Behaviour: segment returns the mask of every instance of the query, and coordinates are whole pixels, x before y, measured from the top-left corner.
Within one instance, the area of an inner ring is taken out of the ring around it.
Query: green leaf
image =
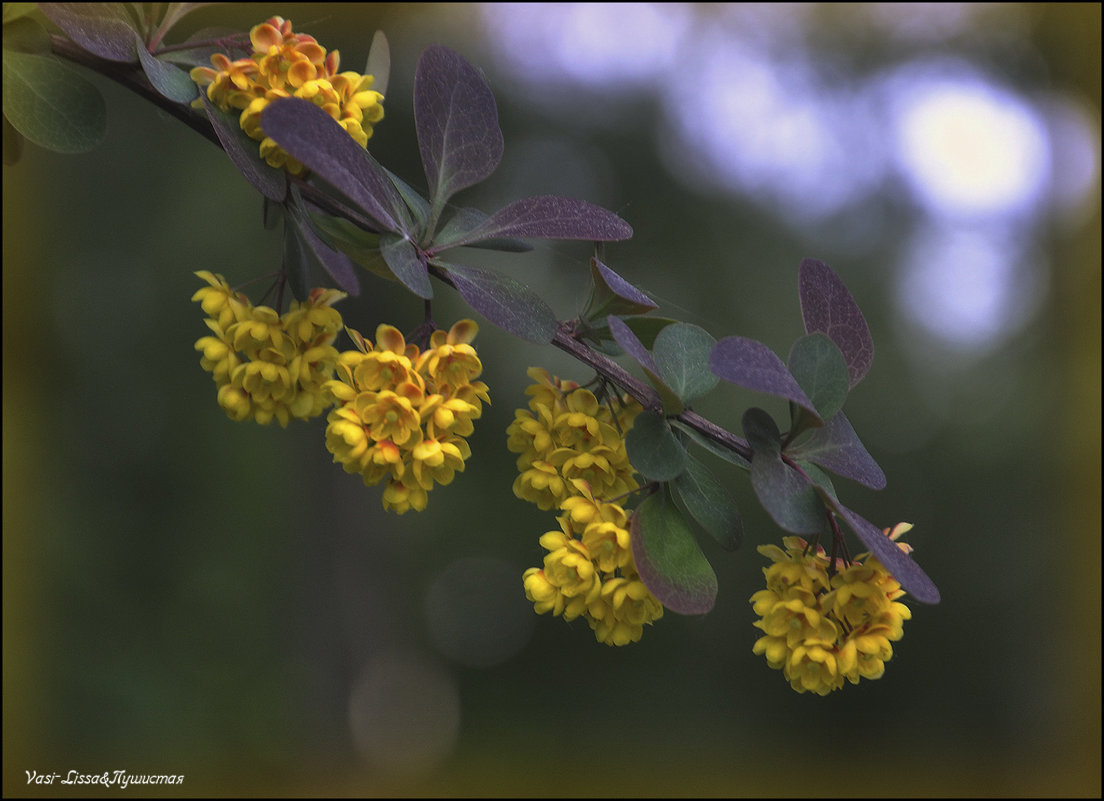
[[[826,527],[826,512],[810,480],[784,461],[780,451],[780,436],[772,418],[764,410],[752,408],[745,413],[743,420],[745,434],[753,449],[751,468],[751,483],[760,503],[780,528],[793,533],[811,535],[822,533]]]
[[[150,54],[141,36],[136,33],[135,37],[138,57],[144,71],[152,86],[163,96],[177,103],[188,104],[198,96],[198,87],[188,74],[174,65],[159,59]]]
[[[807,474],[812,481],[815,489],[819,494],[826,493],[833,498],[837,498],[837,494],[830,476],[823,470],[814,463],[807,461],[794,459],[795,463]]]
[[[102,142],[106,133],[106,112],[104,100],[95,86],[54,58],[4,50],[3,55],[3,111],[13,127],[29,140],[43,147],[62,153],[81,153],[90,151]]]
[[[123,3],[40,3],[39,7],[48,19],[58,26],[68,37],[85,50],[107,60],[130,63],[137,62],[137,56],[133,43],[133,36],[137,30]]]
[[[428,202],[425,198],[395,174],[381,167],[393,184],[412,215],[417,232],[424,232],[429,220],[430,210]]]
[[[672,418],[670,422],[675,427],[687,434],[696,444],[722,459],[745,469],[750,469],[750,461],[740,454],[724,446],[705,436],[687,424],[676,418]]]
[[[625,442],[630,462],[637,471],[653,481],[669,481],[678,477],[686,468],[688,461],[688,454],[663,417],[649,410],[643,410],[635,419],[633,426],[626,435]]]
[[[38,4],[34,3],[4,2],[2,8],[2,21],[5,26],[18,19],[24,17],[37,9]]]
[[[672,388],[682,401],[687,404],[713,389],[720,379],[709,368],[709,357],[716,340],[701,327],[686,323],[677,323],[663,328],[656,337],[653,348],[653,356],[660,375],[666,385]]]
[[[380,237],[378,233],[366,231],[348,220],[314,211],[312,207],[308,207],[308,214],[311,226],[323,241],[331,247],[349,256],[360,265],[390,280],[397,280],[383,261],[380,252]]]
[[[25,17],[14,18],[10,23],[5,16],[5,21],[3,25],[3,49],[25,53],[43,55],[51,53],[51,41],[49,33],[37,20]],[[9,4],[4,4],[5,15],[7,11]]]
[[[843,356],[838,347],[824,333],[812,333],[798,339],[791,349],[788,362],[789,370],[815,407],[822,420],[827,421],[841,409],[847,397],[850,386],[848,368]]]
[[[675,481],[676,490],[690,515],[726,550],[735,550],[743,538],[743,523],[735,499],[706,466],[691,457],[687,457],[687,468]]]
[[[654,347],[655,341],[662,330],[668,326],[678,322],[672,318],[645,316],[629,316],[620,318],[639,340],[643,347],[650,349]]]
[[[451,264],[435,259],[430,262],[445,271],[457,290],[473,309],[506,331],[525,340],[539,344],[546,344],[552,341],[557,329],[558,323],[551,309],[534,291],[510,277],[472,266]]]
[[[683,409],[683,401],[661,378],[651,353],[647,350],[628,326],[618,317],[611,315],[606,318],[609,329],[616,343],[643,368],[646,376],[655,389],[665,412],[670,415],[679,414]]]
[[[663,606],[679,614],[703,614],[711,610],[715,603],[718,586],[716,574],[700,549],[689,527],[667,494],[653,494],[644,500],[631,516],[630,529],[634,562],[642,581]]]
[[[383,258],[394,275],[409,289],[423,299],[432,298],[433,292],[428,275],[427,266],[410,240],[402,235],[387,233],[380,236],[380,247]]]

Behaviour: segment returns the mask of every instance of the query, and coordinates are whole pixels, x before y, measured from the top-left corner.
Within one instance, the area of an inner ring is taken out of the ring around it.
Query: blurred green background
[[[721,581],[717,608],[701,619],[668,614],[630,648],[599,646],[587,626],[534,615],[519,580],[555,519],[512,497],[513,461],[504,437],[534,364],[585,382],[587,372],[558,351],[518,342],[484,322],[478,342],[493,400],[471,439],[474,455],[454,485],[433,490],[426,513],[385,516],[378,493],[330,462],[321,421],[271,428],[229,422],[191,344],[204,333],[193,271],[208,268],[239,284],[279,266],[280,235],[262,230],[260,200],[221,152],[171,118],[96,76],[109,104],[109,135],[97,152],[65,157],[29,145],[20,164],[4,168],[3,399],[4,795],[80,795],[89,788],[27,786],[25,770],[186,774],[166,795],[1100,796],[1100,766],[1100,31],[1100,4],[525,5],[310,4],[207,6],[186,19],[180,34],[219,24],[244,30],[272,13],[285,16],[359,69],[375,29],[387,33],[394,58],[384,120],[369,145],[378,159],[415,185],[424,185],[413,130],[410,88],[419,51],[435,41],[456,49],[484,72],[497,97],[507,150],[497,175],[459,200],[484,209],[527,194],[560,193],[611,207],[635,227],[634,239],[607,247],[607,263],[660,301],[661,313],[766,342],[783,355],[801,330],[795,278],[802,256],[828,261],[858,298],[874,333],[877,359],[849,401],[848,416],[890,479],[880,494],[840,480],[841,498],[880,526],[910,520],[915,555],[943,592],[940,606],[917,606],[884,677],[822,697],[798,695],[750,649],[758,634],[747,598],[761,585],[757,545],[780,540],[736,470],[712,460],[742,499],[748,535],[735,555],[703,543]],[[508,270],[541,292],[565,320],[581,308],[589,251],[585,243],[540,243],[530,255],[469,253],[469,262]],[[347,323],[367,333],[383,320],[408,330],[420,320],[421,302],[366,274],[360,297],[340,304]],[[748,404],[780,407],[730,387],[717,390],[698,409],[732,429]],[[443,325],[469,312],[444,286],[434,314]]]

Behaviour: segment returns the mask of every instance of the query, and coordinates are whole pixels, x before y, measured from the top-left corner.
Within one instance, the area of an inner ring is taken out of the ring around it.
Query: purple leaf
[[[797,459],[807,460],[819,465],[838,475],[849,478],[875,490],[885,489],[886,479],[884,472],[865,448],[844,414],[839,411],[821,427],[814,430],[808,439],[787,450],[787,455]]]
[[[657,304],[645,294],[596,258],[591,258],[592,273],[596,284],[601,281],[606,289],[615,295],[623,302],[630,305],[631,309],[627,313],[640,314],[658,308]]]
[[[837,346],[844,355],[848,368],[851,387],[855,386],[866,374],[873,360],[874,351],[872,338],[864,317],[857,303],[837,274],[823,262],[807,258],[801,262],[799,274],[799,293],[801,309],[805,327],[807,333],[820,332],[826,334]]]
[[[607,321],[615,342],[632,358],[636,361],[647,371],[658,376],[658,369],[651,354],[644,346],[626,323],[616,316],[609,315]]]
[[[503,141],[494,96],[479,72],[457,53],[440,45],[433,45],[423,51],[416,70],[414,92],[414,113],[420,151],[428,182],[431,200],[435,208],[441,208],[453,194],[488,177],[498,165],[503,151]]]
[[[557,321],[551,309],[534,291],[509,277],[471,266],[450,264],[434,260],[433,264],[445,270],[456,289],[474,310],[508,332],[528,341],[540,344],[546,344],[552,341],[557,329]]]
[[[854,512],[844,507],[825,492],[821,492],[822,497],[847,523],[857,536],[901,586],[906,591],[922,603],[937,604],[941,599],[938,588],[917,563],[880,529]]]
[[[331,184],[361,208],[383,230],[410,234],[409,212],[400,194],[381,166],[351,138],[344,128],[313,102],[297,98],[287,98],[272,102],[262,111],[261,124],[263,131],[297,160]]]
[[[617,344],[644,369],[646,376],[656,391],[655,400],[649,399],[649,406],[661,406],[665,413],[672,415],[680,413],[684,407],[682,400],[663,380],[652,355],[628,325],[621,318],[610,314],[606,319],[612,336]]]
[[[781,360],[765,345],[757,341],[737,336],[731,336],[718,341],[709,358],[709,365],[714,374],[727,381],[749,389],[781,397],[794,402],[817,420],[821,419],[814,406]]]
[[[279,203],[283,201],[287,193],[287,182],[284,172],[267,165],[259,154],[258,143],[248,137],[238,124],[236,116],[232,117],[216,108],[209,100],[205,92],[201,92],[200,97],[205,107],[213,128],[226,154],[247,180],[265,197]]]
[[[395,234],[384,234],[379,237],[381,254],[389,269],[404,285],[421,298],[428,299],[433,295],[432,287],[429,281],[427,267],[421,255],[409,239]]]
[[[80,47],[102,58],[112,61],[132,63],[139,59],[134,43],[135,25],[128,15],[123,3],[39,3],[39,9]]]
[[[303,243],[335,282],[338,287],[349,295],[354,297],[359,294],[359,285],[353,261],[349,257],[325,244],[302,215],[297,215],[298,231]]]
[[[489,217],[484,223],[463,236],[448,243],[448,247],[457,247],[492,238],[512,237],[554,239],[568,239],[602,241],[615,241],[631,238],[632,227],[612,212],[584,201],[549,195],[543,195],[523,199],[512,203]]]

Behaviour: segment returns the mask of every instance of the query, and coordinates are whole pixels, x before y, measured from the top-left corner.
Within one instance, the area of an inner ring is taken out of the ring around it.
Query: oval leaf
[[[213,128],[226,154],[246,179],[265,197],[277,202],[282,202],[287,194],[287,181],[283,170],[271,167],[259,156],[259,144],[246,135],[241,129],[238,123],[238,115],[223,112],[211,103],[204,91],[199,96],[205,107]]]
[[[554,338],[558,323],[551,309],[535,292],[512,278],[471,266],[444,263],[434,259],[432,264],[443,269],[457,290],[473,309],[506,331],[525,340],[539,344],[547,344]]]
[[[104,100],[95,86],[51,56],[34,55],[5,49],[3,53],[3,103],[4,115],[15,129],[29,140],[45,148],[63,153],[81,153],[90,151],[102,142],[106,133],[106,109]]]
[[[552,195],[543,195],[523,199],[512,203],[489,217],[484,224],[472,230],[465,236],[449,243],[448,247],[467,245],[486,239],[508,237],[605,241],[616,241],[631,238],[632,227],[612,212],[584,201]]]
[[[676,479],[675,486],[684,505],[691,516],[726,550],[732,551],[738,548],[743,536],[743,522],[734,498],[705,465],[688,456],[686,471]]]
[[[826,523],[826,514],[813,485],[799,472],[783,461],[780,451],[780,434],[772,418],[764,410],[753,408],[744,413],[743,424],[746,437],[753,450],[751,465],[751,478],[752,486],[763,507],[780,528],[798,534],[815,535],[824,531]]]
[[[685,404],[713,390],[719,379],[709,368],[709,357],[716,340],[701,327],[686,323],[677,323],[663,328],[654,341],[652,354],[661,377],[666,384],[671,387]]]
[[[928,604],[938,604],[942,598],[936,585],[910,556],[903,551],[881,529],[822,493],[828,503],[845,521],[860,540],[899,583],[903,589],[919,601]]]
[[[822,420],[828,420],[841,409],[847,397],[850,386],[848,368],[843,356],[838,347],[824,334],[817,332],[798,339],[791,348],[788,361],[789,370],[816,408]]]
[[[820,418],[814,405],[780,359],[765,345],[757,341],[737,336],[730,336],[719,341],[710,354],[709,367],[720,378],[746,388],[781,397],[794,402],[819,422]]]
[[[84,49],[106,60],[132,63],[138,60],[133,37],[137,31],[123,3],[40,3],[39,7],[48,19],[57,25],[67,36]]]
[[[2,31],[3,46],[4,50],[13,50],[24,53],[47,55],[51,53],[52,49],[50,34],[46,30],[37,20],[24,16],[15,16],[9,22],[8,15],[10,7],[17,4],[3,4],[5,18]],[[33,12],[35,4],[26,4]]]
[[[643,314],[658,307],[647,295],[624,279],[596,258],[592,258],[590,263],[592,283],[590,296],[582,318],[588,321],[603,321],[607,315],[622,315]]]
[[[651,353],[646,349],[633,332],[620,318],[611,315],[606,318],[610,332],[617,344],[642,367],[649,381],[656,390],[665,412],[672,415],[680,413],[683,409],[682,399],[661,378]]]
[[[382,234],[380,238],[380,249],[384,260],[394,275],[409,289],[421,298],[428,299],[433,297],[433,291],[429,279],[427,266],[410,240],[397,234]]]
[[[633,426],[628,432],[625,438],[625,444],[630,462],[637,471],[653,481],[668,481],[677,478],[686,468],[688,461],[688,454],[663,417],[649,410],[643,410],[635,419]]]
[[[690,529],[670,499],[660,494],[653,494],[644,500],[631,516],[630,529],[634,562],[641,579],[656,598],[667,608],[679,614],[704,614],[714,607],[718,587],[716,575],[700,549]]]
[[[374,35],[370,47],[366,68],[366,74],[372,75],[374,80],[371,88],[386,96],[389,81],[391,61],[389,43],[383,31],[377,30]]]
[[[804,459],[819,465],[836,474],[856,481],[875,490],[885,489],[886,476],[878,464],[864,447],[844,413],[840,412],[820,428],[813,430],[812,435],[787,449],[787,453],[794,458]]]
[[[359,286],[353,261],[348,256],[326,244],[314,231],[308,219],[297,190],[294,192],[296,204],[289,204],[294,219],[297,236],[301,241],[307,254],[330,275],[337,287],[351,296],[358,296]],[[305,295],[299,299],[306,299]]]
[[[261,125],[264,132],[297,160],[331,184],[356,204],[385,231],[413,234],[409,211],[403,198],[383,168],[349,136],[345,129],[324,110],[310,101],[299,98],[287,98],[272,102],[262,112]]]
[[[806,258],[801,263],[799,273],[799,294],[802,316],[807,333],[820,332],[826,334],[837,346],[843,355],[848,366],[850,386],[854,386],[865,376],[872,362],[874,353],[873,343],[869,328],[857,303],[837,274],[822,261]]]
[[[423,51],[416,70],[414,92],[414,114],[419,145],[433,207],[439,210],[458,191],[482,181],[494,171],[502,157],[503,143],[494,96],[479,72],[457,53],[441,45],[433,45]]]
[[[175,102],[185,104],[195,99],[198,93],[198,87],[188,74],[174,65],[159,59],[150,54],[140,35],[135,32],[136,50],[143,69],[152,86],[163,96]]]

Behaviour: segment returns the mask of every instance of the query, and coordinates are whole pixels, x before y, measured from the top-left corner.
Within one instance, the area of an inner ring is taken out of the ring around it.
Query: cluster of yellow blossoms
[[[765,655],[771,668],[781,669],[795,691],[824,695],[843,686],[844,678],[856,685],[861,678],[880,679],[893,652],[890,642],[902,638],[904,621],[912,618],[909,608],[895,600],[906,594],[875,557],[864,553],[851,565],[837,559],[838,572],[828,575],[830,561],[823,548],[810,549],[804,539],[792,536],[783,538],[785,551],[773,545],[759,546],[758,551],[774,561],[765,571],[768,589],[758,591],[750,598],[754,611],[762,618],[754,624],[766,634],[755,643],[753,653]],[[903,522],[885,532],[893,541],[913,527]],[[902,550],[911,551],[910,545],[897,543]]]
[[[542,510],[557,508],[567,497],[578,494],[570,480],[577,478],[587,481],[596,497],[607,498],[616,497],[638,487],[624,444],[624,435],[641,409],[639,404],[626,398],[616,416],[589,391],[572,382],[554,379],[542,368],[530,368],[527,374],[537,382],[527,389],[530,410],[516,410],[514,422],[507,429],[509,450],[520,454],[516,464],[520,473],[513,486],[515,496],[536,504]]]
[[[322,108],[345,128],[350,136],[363,148],[373,133],[373,125],[384,117],[383,96],[372,88],[374,77],[351,71],[339,72],[339,54],[336,50],[328,52],[310,35],[293,33],[291,22],[275,16],[250,30],[250,41],[254,51],[251,57],[233,60],[221,53],[212,54],[211,61],[215,68],[195,67],[189,75],[201,87],[206,86],[207,98],[223,111],[236,110],[241,112],[239,125],[251,138],[260,142],[260,155],[273,167],[284,167],[292,174],[300,174],[304,168],[261,131],[260,114],[271,101],[292,96],[309,100]],[[198,100],[193,104],[202,108],[202,101]]]
[[[560,530],[546,532],[539,540],[546,553],[542,568],[531,567],[522,574],[525,593],[539,614],[550,612],[569,621],[581,616],[587,620],[598,641],[610,645],[623,645],[640,640],[644,626],[662,617],[663,607],[642,582],[633,561],[629,530],[629,513],[609,500],[638,487],[625,450],[624,436],[642,407],[625,397],[616,414],[598,401],[594,394],[572,382],[555,380],[544,369],[532,368],[527,373],[537,382],[528,389],[530,411],[518,410],[507,432],[509,450],[521,454],[516,462],[520,474],[513,487],[515,494],[545,510],[558,506]]]
[[[447,332],[433,331],[426,351],[411,343],[393,326],[379,325],[374,344],[354,333],[362,350],[343,352],[337,359],[337,378],[326,383],[325,390],[338,404],[327,417],[326,446],[347,472],[361,474],[367,486],[388,479],[382,498],[384,509],[401,514],[411,509],[422,511],[428,503],[428,491],[436,484],[449,484],[472,453],[465,439],[474,429],[473,421],[482,415],[482,402],[489,402],[488,385],[476,379],[483,367],[471,343],[479,329],[473,320],[460,320]]]
[[[317,416],[330,405],[322,386],[332,377],[339,352],[331,345],[342,325],[341,316],[331,305],[346,294],[334,289],[314,289],[306,302],[292,302],[290,310],[281,315],[267,305],[254,307],[245,296],[233,291],[222,276],[199,270],[196,275],[209,284],[192,295],[209,316],[205,321],[214,335],[200,338],[194,346],[203,353],[200,365],[212,374],[218,389],[217,400],[228,416],[237,421],[252,419],[264,425],[276,420],[285,427],[291,418],[307,419]]]

